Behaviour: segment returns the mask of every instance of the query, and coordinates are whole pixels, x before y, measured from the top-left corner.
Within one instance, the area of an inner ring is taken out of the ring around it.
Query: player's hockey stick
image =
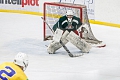
[[[82,54],[74,54],[74,56],[64,44],[60,39],[60,43],[67,52],[70,57],[78,57],[84,55]],[[42,19],[46,24],[52,32],[54,35],[54,32],[49,25],[44,19],[45,18],[41,17]]]
[[[41,17],[42,19],[47,25],[52,32],[54,34],[53,28],[52,30],[51,28],[47,22],[45,21],[43,17]]]

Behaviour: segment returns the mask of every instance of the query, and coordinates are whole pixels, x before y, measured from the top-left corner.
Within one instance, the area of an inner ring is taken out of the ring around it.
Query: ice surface
[[[46,46],[44,45],[48,45],[51,41],[43,41],[43,25],[42,27],[43,22],[40,16],[26,15],[21,14],[5,13],[0,13],[0,63],[4,62],[13,61],[14,56],[19,52],[23,52],[28,54],[29,58],[29,65],[25,72],[29,79],[30,80],[120,80],[120,36],[119,38],[120,32],[120,28],[116,28],[107,26],[103,26],[99,25],[91,24],[92,30],[96,38],[105,42],[108,45],[104,48],[92,48],[89,54],[85,54],[84,56],[80,57],[72,58],[67,55],[66,51],[62,48],[57,51],[56,54],[48,54],[46,50]],[[70,43],[69,42],[66,46],[69,48],[72,53],[77,53],[80,51]]]

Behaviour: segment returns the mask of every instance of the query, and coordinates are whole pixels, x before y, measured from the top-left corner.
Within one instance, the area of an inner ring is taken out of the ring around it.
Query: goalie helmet
[[[68,22],[72,22],[73,12],[72,10],[67,10],[66,15],[68,19]]]
[[[15,57],[13,62],[17,65],[22,66],[23,67],[23,71],[25,71],[28,65],[28,58],[27,54],[20,52],[15,56]]]
[[[71,10],[67,10],[66,15],[73,15],[73,11]]]

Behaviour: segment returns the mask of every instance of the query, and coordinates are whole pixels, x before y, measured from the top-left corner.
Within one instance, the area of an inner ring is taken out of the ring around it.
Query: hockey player
[[[75,31],[77,34],[76,30],[82,25],[82,22],[81,22],[79,17],[74,16],[74,14],[72,10],[67,10],[66,15],[61,17],[60,18],[58,22],[53,26],[53,30],[56,31],[57,28],[59,28],[64,31],[67,30],[70,32],[71,31]]]
[[[24,53],[19,52],[15,57],[13,62],[5,62],[1,64],[0,65],[0,80],[28,80],[27,77],[24,72],[26,69],[28,65],[28,56]]]
[[[66,15],[60,18],[58,22],[53,26],[53,30],[55,31],[54,35],[53,40],[48,47],[47,50],[49,54],[54,54],[56,50],[57,50],[62,47],[62,46],[59,41],[60,39],[65,45],[68,41],[70,42],[74,45],[84,53],[88,53],[91,47],[90,45],[78,36],[78,32],[77,30],[82,24],[82,23],[78,17],[74,16],[74,14],[72,10],[67,10]]]

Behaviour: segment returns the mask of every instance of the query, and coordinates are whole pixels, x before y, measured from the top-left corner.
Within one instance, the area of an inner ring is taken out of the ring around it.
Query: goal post
[[[43,13],[43,17],[44,21],[43,20],[43,25],[44,29],[43,27],[44,31],[43,30],[44,34],[43,32],[44,36],[44,40],[51,40],[53,36],[53,34],[51,30],[48,28],[51,27],[49,28],[53,28],[53,27],[59,19],[60,17],[66,15],[66,11],[70,9],[74,12],[74,16],[75,16],[80,18],[82,23],[85,24],[85,23],[89,25],[89,33],[90,31],[89,36],[91,39],[99,41],[99,40],[96,39],[93,34],[91,29],[87,13],[87,7],[85,5],[77,4],[67,3],[53,2],[45,2],[43,7],[44,7]],[[47,21],[47,25],[46,23]],[[49,27],[48,26],[49,24]]]

